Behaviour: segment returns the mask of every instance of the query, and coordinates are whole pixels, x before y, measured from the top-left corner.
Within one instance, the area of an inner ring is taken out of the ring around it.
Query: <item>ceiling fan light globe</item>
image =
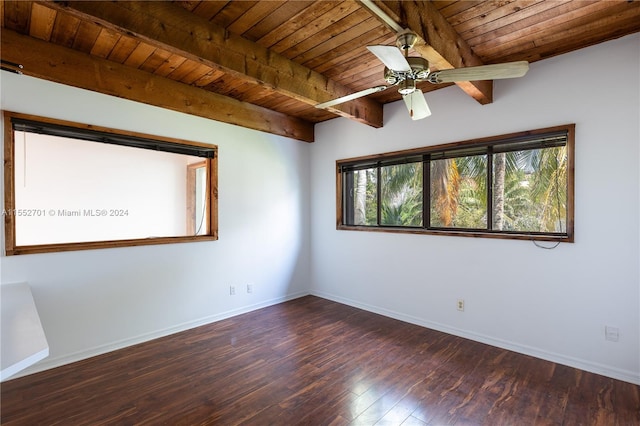
[[[407,78],[401,82],[400,83],[398,87],[398,92],[403,95],[405,95],[413,93],[416,89],[415,80],[411,78]]]

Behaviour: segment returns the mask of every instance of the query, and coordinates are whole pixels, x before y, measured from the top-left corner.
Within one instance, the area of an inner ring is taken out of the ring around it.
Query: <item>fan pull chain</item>
[[[410,111],[410,117],[412,120],[414,115],[413,104],[413,96],[411,96],[410,99],[410,105],[411,105],[410,109],[409,113]]]

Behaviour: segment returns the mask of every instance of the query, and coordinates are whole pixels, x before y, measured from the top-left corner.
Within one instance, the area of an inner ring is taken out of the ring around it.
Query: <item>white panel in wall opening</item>
[[[188,223],[199,222],[199,234],[207,234],[206,208],[207,174],[206,163],[198,169],[200,178],[188,183],[189,164],[202,163],[202,158],[179,154],[20,131],[15,131],[15,188],[16,244],[20,246],[46,244],[102,241],[195,235]],[[192,198],[186,195],[193,190]]]

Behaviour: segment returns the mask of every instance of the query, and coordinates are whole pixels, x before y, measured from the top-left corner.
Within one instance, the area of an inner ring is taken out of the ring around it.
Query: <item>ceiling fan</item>
[[[413,121],[428,117],[431,113],[422,91],[416,87],[416,82],[425,81],[435,84],[466,81],[490,80],[521,77],[525,75],[528,70],[528,61],[522,61],[435,71],[430,72],[428,61],[421,57],[410,57],[409,52],[418,38],[416,34],[409,30],[402,30],[397,37],[396,46],[379,45],[366,47],[385,65],[384,78],[388,85],[380,85],[329,101],[317,104],[316,108],[323,109],[388,89],[397,86]]]

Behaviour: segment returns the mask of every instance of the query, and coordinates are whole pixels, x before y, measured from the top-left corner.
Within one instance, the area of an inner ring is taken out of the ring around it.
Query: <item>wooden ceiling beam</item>
[[[170,2],[127,1],[123,2],[91,1],[74,1],[54,2],[40,2],[83,19],[89,19],[110,29],[133,36],[148,44],[197,61],[240,78],[268,87],[276,92],[301,101],[310,106],[349,94],[353,91],[302,65],[240,36],[234,34]],[[377,128],[383,125],[383,109],[381,104],[371,99],[363,98],[334,107],[330,110],[337,114]]]
[[[411,1],[394,0],[390,1],[374,1],[374,3],[394,21],[404,28],[408,28],[420,37],[414,48],[419,54],[429,61],[430,67],[440,70],[484,65],[483,61],[475,54],[466,42],[456,31],[430,1]],[[461,82],[456,83],[462,90],[482,104],[487,104],[493,102],[493,81],[483,81]]]
[[[314,137],[314,128],[312,123],[261,107],[224,96],[111,61],[93,56],[68,48],[19,34],[3,27],[0,33],[0,52],[2,59],[23,65],[22,72],[27,75],[164,108],[273,134],[313,143]]]

